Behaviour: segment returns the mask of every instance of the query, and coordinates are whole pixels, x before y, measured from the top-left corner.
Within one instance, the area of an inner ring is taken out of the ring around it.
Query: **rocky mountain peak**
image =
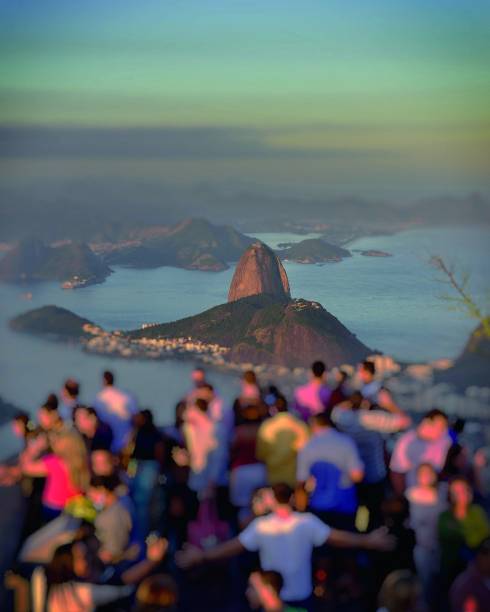
[[[285,269],[276,254],[267,246],[260,242],[254,242],[243,254],[238,263],[229,289],[228,302],[232,302],[245,297],[264,293],[286,299],[290,299],[290,290],[288,278]]]

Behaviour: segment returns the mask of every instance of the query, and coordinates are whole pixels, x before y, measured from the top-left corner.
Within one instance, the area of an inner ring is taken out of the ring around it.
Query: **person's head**
[[[312,364],[311,369],[311,373],[313,378],[319,380],[323,380],[325,374],[326,368],[325,363],[322,361],[316,361]]]
[[[29,428],[29,417],[27,413],[23,412],[17,412],[12,421],[12,429],[16,437],[23,439],[25,439],[27,435]]]
[[[421,594],[421,588],[418,578],[408,570],[403,569],[391,572],[385,579],[382,585],[379,595],[379,605],[387,609],[388,612],[416,612],[419,602]]]
[[[164,574],[157,574],[148,577],[142,581],[137,590],[135,607],[133,612],[175,612],[177,609],[178,599],[178,588],[176,583],[172,577]]]
[[[61,585],[87,576],[89,571],[89,566],[87,560],[87,549],[85,543],[81,541],[76,541],[58,547],[55,551],[52,560],[46,567],[46,578],[49,586]]]
[[[215,397],[214,390],[213,386],[210,384],[205,382],[196,389],[193,394],[193,398],[200,398],[204,399],[208,403],[212,401]]]
[[[60,422],[61,419],[58,410],[57,405],[56,407],[52,404],[45,404],[39,408],[37,415],[38,422],[42,429],[46,431],[49,431],[56,427]]]
[[[336,372],[335,379],[335,381],[338,386],[342,386],[348,379],[349,377],[349,373],[348,371],[341,368]]]
[[[79,395],[79,384],[76,380],[69,378],[65,382],[62,388],[62,393],[65,399],[69,401],[76,401]]]
[[[137,429],[150,430],[154,428],[154,420],[152,411],[148,409],[143,409],[136,414],[134,418],[134,423]]]
[[[349,400],[351,407],[352,410],[357,410],[363,407],[363,401],[364,399],[361,392],[359,391],[355,391],[350,395]]]
[[[92,476],[87,493],[88,498],[91,500],[97,510],[101,510],[112,504],[117,499],[117,495],[116,491],[120,484],[119,478],[114,474],[106,476]]]
[[[70,479],[73,485],[82,491],[85,491],[88,485],[89,478],[88,459],[86,448],[82,438],[75,430],[65,430],[52,437],[51,444],[54,452],[63,462],[68,469]]]
[[[104,386],[113,386],[115,381],[115,379],[114,374],[110,371],[104,371],[103,374],[103,382]]]
[[[286,505],[290,505],[293,495],[293,491],[291,487],[285,483],[277,483],[271,487],[274,498],[276,504],[281,506]]]
[[[438,477],[437,473],[434,468],[430,463],[421,463],[418,467],[416,473],[416,478],[418,486],[427,487],[434,487],[437,485]]]
[[[333,423],[330,415],[326,412],[322,412],[312,416],[310,419],[310,425],[312,432],[316,432],[330,428],[334,427],[334,423]]]
[[[194,406],[200,411],[204,413],[208,412],[208,406],[209,408],[208,402],[202,398],[197,398],[194,402]]]
[[[200,367],[195,367],[192,371],[191,375],[191,379],[195,387],[199,387],[204,384],[206,383],[206,377],[204,369]]]
[[[358,371],[361,381],[365,384],[372,382],[375,376],[376,372],[375,363],[369,360],[365,360],[360,366]]]
[[[448,419],[446,414],[439,409],[435,408],[425,414],[422,420],[417,427],[417,434],[419,438],[428,441],[436,441],[448,433]]]
[[[486,578],[490,578],[490,537],[487,537],[479,546],[476,552],[475,563],[480,573]]]
[[[74,413],[74,420],[76,429],[82,434],[87,436],[89,438],[93,438],[96,432],[98,425],[98,419],[96,411],[93,407],[78,405]]]
[[[53,407],[54,409],[58,409],[59,404],[58,399],[58,398],[55,393],[50,393],[46,399],[44,405]]]
[[[254,610],[262,609],[266,612],[274,612],[282,610],[283,605],[280,597],[280,593],[284,583],[283,577],[280,573],[271,570],[267,571],[263,570],[259,570],[250,575],[246,592],[246,596],[250,607]]]
[[[277,412],[287,412],[288,410],[288,404],[286,398],[281,395],[276,398],[276,399],[273,406]]]
[[[467,479],[461,476],[457,476],[450,481],[448,493],[451,506],[468,507],[472,503],[473,497],[473,493],[470,485]]]
[[[116,473],[117,459],[110,450],[104,449],[93,450],[90,456],[91,470],[94,475],[103,476],[108,476]]]

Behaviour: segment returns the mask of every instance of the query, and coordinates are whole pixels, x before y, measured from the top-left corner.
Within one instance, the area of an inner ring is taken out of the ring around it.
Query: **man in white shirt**
[[[93,405],[99,418],[111,427],[114,435],[111,450],[117,454],[124,450],[129,441],[132,430],[132,419],[137,411],[137,405],[135,399],[128,393],[114,386],[114,376],[111,372],[107,371],[103,375],[103,388],[97,395]]]
[[[246,551],[258,551],[262,569],[278,571],[282,576],[285,582],[280,596],[288,605],[310,607],[312,592],[311,569],[313,548],[326,544],[339,547],[390,550],[394,548],[394,540],[383,527],[368,534],[358,534],[332,529],[312,514],[295,512],[291,507],[292,489],[284,483],[273,486],[274,500],[272,513],[255,519],[236,537],[213,548],[204,551],[195,547],[187,546],[175,556],[179,567],[186,569],[210,561],[215,561],[231,557]]]

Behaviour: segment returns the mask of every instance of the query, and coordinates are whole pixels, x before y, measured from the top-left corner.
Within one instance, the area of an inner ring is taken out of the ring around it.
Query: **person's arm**
[[[187,569],[204,563],[217,561],[230,558],[238,555],[245,551],[246,549],[237,536],[215,547],[205,551],[190,545],[185,545],[181,551],[177,552],[175,557],[177,565],[182,569]]]
[[[407,428],[411,425],[411,418],[406,414],[401,411],[396,413],[386,412],[381,410],[365,411],[363,410],[360,416],[360,422],[365,428],[382,433],[394,433]]]
[[[378,391],[377,401],[377,405],[391,413],[397,414],[403,414],[403,412],[399,406],[396,403],[390,391],[383,387]]]
[[[142,580],[160,564],[166,555],[168,548],[168,542],[165,538],[151,537],[147,539],[147,549],[146,558],[140,562],[126,570],[121,576],[122,582],[127,585],[136,584]]]
[[[28,476],[37,477],[43,477],[47,476],[48,472],[47,466],[44,461],[31,459],[28,457],[21,458],[20,466],[23,473]]]
[[[334,529],[330,529],[325,543],[332,546],[340,548],[360,548],[372,550],[388,551],[393,550],[396,544],[396,538],[390,535],[386,527],[382,527],[365,534],[360,534]]]

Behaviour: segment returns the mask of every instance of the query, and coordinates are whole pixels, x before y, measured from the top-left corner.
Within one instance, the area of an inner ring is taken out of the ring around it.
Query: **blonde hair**
[[[54,438],[54,453],[66,464],[71,482],[77,488],[84,492],[88,488],[90,477],[88,462],[88,454],[82,437],[76,431],[65,431],[57,434]]]

